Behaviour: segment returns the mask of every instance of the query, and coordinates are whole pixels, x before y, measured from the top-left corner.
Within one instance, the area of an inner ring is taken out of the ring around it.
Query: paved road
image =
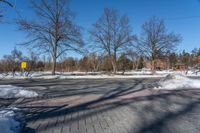
[[[113,79],[89,80],[77,79],[75,80],[32,80],[20,81],[16,80],[12,81],[0,81],[0,84],[11,84],[25,87],[29,89],[34,90],[40,93],[40,98],[24,99],[18,99],[17,103],[11,105],[23,109],[24,117],[27,123],[26,127],[23,132],[26,133],[99,133],[200,133],[200,90],[190,88],[189,90],[169,91],[156,91],[152,89],[156,84],[153,83],[158,79]]]

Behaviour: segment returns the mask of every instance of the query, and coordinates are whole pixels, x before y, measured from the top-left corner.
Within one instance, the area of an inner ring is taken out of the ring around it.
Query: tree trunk
[[[55,40],[55,46],[53,50],[53,64],[52,75],[55,75],[56,67],[57,52],[58,37],[58,26],[59,22],[58,11],[58,0],[56,0],[56,9],[55,24],[55,28],[54,26],[55,30],[55,36],[54,34]]]
[[[110,62],[112,63],[113,73],[116,74],[117,69],[116,64],[117,63],[113,60]]]
[[[117,62],[116,51],[115,49],[112,61],[113,71],[114,74],[116,74],[117,70]]]
[[[152,69],[153,75],[155,73],[156,65],[157,54],[156,43],[152,42],[152,51],[153,49],[152,58]]]
[[[156,60],[154,58],[152,61],[152,73],[155,74],[156,64]]]
[[[135,68],[135,64],[136,63],[132,62],[132,70],[136,69]]]
[[[56,58],[57,60],[56,55],[56,47],[53,52],[53,62],[52,75],[55,75],[56,67]]]

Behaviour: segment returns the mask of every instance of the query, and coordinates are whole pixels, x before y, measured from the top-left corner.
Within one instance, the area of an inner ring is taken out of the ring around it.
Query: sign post
[[[25,70],[27,67],[27,62],[23,61],[21,63],[21,67],[23,75],[26,76],[24,74]]]

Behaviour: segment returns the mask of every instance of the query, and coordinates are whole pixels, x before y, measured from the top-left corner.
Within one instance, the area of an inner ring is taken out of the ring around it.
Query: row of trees
[[[108,72],[112,71],[112,62],[110,62],[110,57],[107,55],[97,55],[96,53],[92,53],[79,59],[70,57],[66,57],[61,60],[58,61],[56,71],[63,72],[79,71],[90,72],[96,72],[101,71]],[[11,53],[12,54],[5,55],[1,61],[0,59],[0,72],[12,72],[14,76],[16,71],[21,71],[20,64],[24,60],[28,61],[28,68],[26,69],[28,73],[30,73],[34,71],[50,71],[52,68],[52,62],[51,57],[42,57],[42,58],[38,56],[37,57],[35,53],[31,53],[28,57],[23,55],[21,51],[20,51],[15,48]],[[177,64],[184,64],[186,68],[186,69],[193,68],[199,68],[200,58],[200,47],[199,49],[195,48],[189,53],[184,50],[178,54],[176,53],[167,53],[165,57],[162,57],[161,61],[166,62],[167,66],[163,69],[173,69],[175,68]],[[115,63],[119,71],[122,71],[123,73],[128,70],[141,70],[142,68],[146,68],[149,61],[152,61],[148,58],[145,58],[142,56],[135,53],[129,51],[127,54],[125,53],[120,54]],[[131,58],[133,57],[138,57],[136,58]]]
[[[42,58],[38,56],[37,57],[35,53],[32,53],[28,56],[24,56],[21,51],[20,51],[15,48],[10,54],[4,56],[0,61],[0,72],[12,72],[14,76],[15,72],[17,72],[21,71],[20,65],[22,61],[26,61],[28,62],[28,66],[26,70],[29,74],[33,71],[48,71],[52,69],[52,65],[51,67],[52,62],[51,57],[45,57],[45,56]],[[108,56],[103,56],[105,55],[99,56],[94,53],[93,53],[86,56],[82,57],[84,58],[78,59],[70,57],[66,57],[59,61],[58,61],[56,70],[61,72],[66,71],[70,72],[71,71],[84,71],[86,72],[91,71],[95,72],[100,71],[111,71],[112,69],[112,64],[111,64]],[[132,61],[124,54],[122,54],[116,62],[119,70],[123,70],[123,71],[127,70],[131,70],[133,67]]]
[[[138,66],[143,66],[141,62],[146,59],[150,60],[152,65],[152,70],[156,69],[157,61],[162,57],[166,57],[173,54],[177,45],[182,41],[181,36],[172,32],[168,32],[163,20],[156,17],[152,17],[142,25],[142,33],[138,36],[134,35],[130,23],[128,16],[119,14],[117,10],[109,8],[105,8],[102,15],[100,17],[91,27],[89,31],[90,39],[90,44],[85,44],[82,37],[82,28],[73,22],[74,15],[70,10],[68,4],[68,0],[41,0],[38,2],[32,1],[32,8],[35,14],[34,20],[19,18],[17,22],[19,29],[27,34],[27,40],[22,45],[28,47],[33,50],[39,51],[44,54],[47,53],[51,57],[50,59],[52,63],[52,74],[55,74],[56,67],[66,66],[70,62],[68,58],[61,63],[58,64],[58,60],[70,51],[74,51],[83,55],[83,58],[78,61],[74,60],[70,63],[77,62],[74,64],[82,64],[77,69],[87,69],[88,70],[92,68],[93,71],[108,69],[116,73],[116,70],[125,69],[138,68]],[[104,68],[102,64],[106,64],[106,68]],[[88,50],[92,54],[88,54]],[[89,61],[89,64],[85,63]]]

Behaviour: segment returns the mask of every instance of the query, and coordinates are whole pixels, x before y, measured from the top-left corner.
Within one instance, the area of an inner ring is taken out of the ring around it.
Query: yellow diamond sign
[[[27,68],[27,62],[21,62],[21,68],[23,69]]]

